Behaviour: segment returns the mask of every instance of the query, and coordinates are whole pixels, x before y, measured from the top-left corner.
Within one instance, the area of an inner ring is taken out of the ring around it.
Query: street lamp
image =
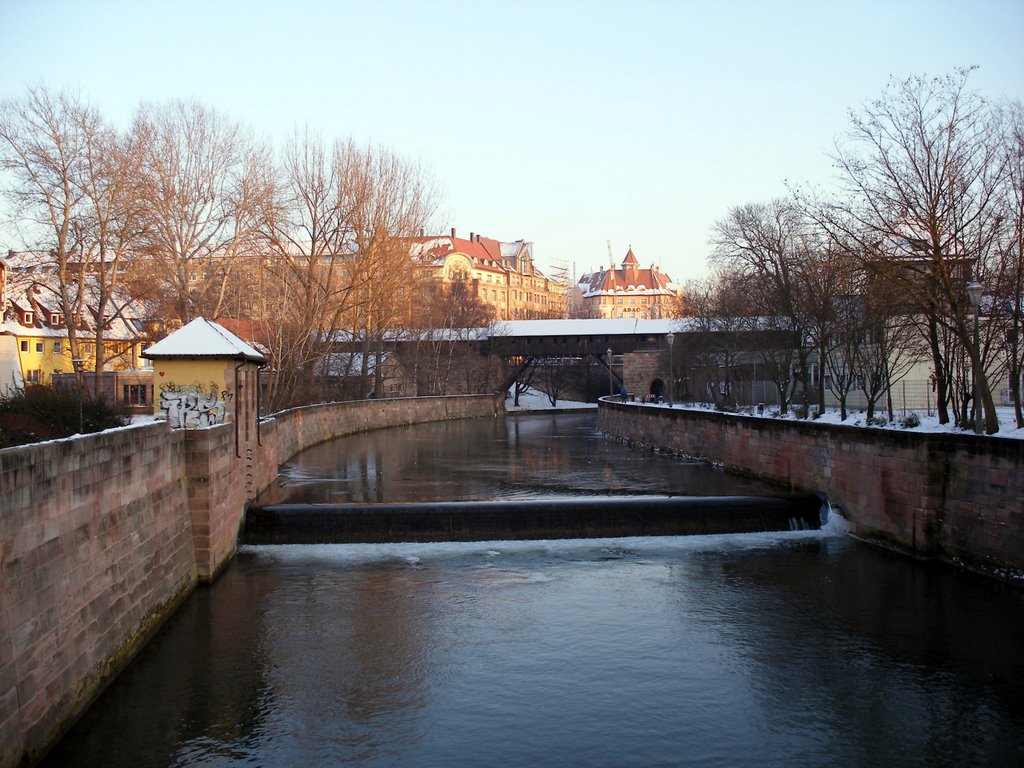
[[[668,384],[669,406],[673,408],[673,350],[674,334],[670,331],[667,335],[667,341],[669,349],[669,369]]]
[[[608,368],[609,372],[609,395],[611,398],[614,394],[613,376],[612,365],[612,349],[609,347],[606,351]]]
[[[972,411],[975,434],[982,434],[981,418],[982,412],[978,401],[979,391],[979,378],[984,375],[980,365],[980,345],[979,322],[981,302],[984,287],[978,282],[973,280],[967,284],[966,289],[970,305],[974,312],[974,354],[972,360]]]

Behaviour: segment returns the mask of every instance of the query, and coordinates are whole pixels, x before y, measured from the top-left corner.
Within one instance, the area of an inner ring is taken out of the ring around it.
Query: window
[[[50,318],[50,322],[51,326],[55,326],[60,325],[62,321],[62,316],[58,313],[51,313]]]
[[[30,311],[24,312],[24,319],[23,323],[26,325],[32,325],[34,322],[34,313]]]
[[[35,344],[35,352],[41,354],[44,350],[44,342],[38,340]]]
[[[62,341],[54,341],[52,347],[53,353],[58,354],[62,353]]]
[[[41,380],[41,370],[28,370],[27,373],[26,382],[33,384],[39,384]]]
[[[131,405],[146,405],[148,401],[147,394],[148,385],[142,384],[125,384],[123,387],[123,403]]]

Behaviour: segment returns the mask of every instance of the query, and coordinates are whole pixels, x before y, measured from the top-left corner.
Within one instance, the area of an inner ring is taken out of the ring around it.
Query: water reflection
[[[775,552],[725,559],[711,553],[701,556],[702,578],[694,580],[692,571],[678,580],[684,603],[705,605],[702,618],[723,646],[738,654],[756,714],[770,713],[764,748],[770,753],[785,749],[845,756],[841,764],[934,765],[1018,765],[1024,754],[1024,594],[935,564],[916,562],[845,539],[828,537],[789,543]]]
[[[284,465],[277,484],[263,493],[256,504],[333,502],[356,503],[534,498],[627,493],[678,495],[778,495],[786,491],[778,487],[729,474],[715,467],[670,456],[631,450],[597,433],[594,414],[562,414],[443,422],[349,436],[308,449]]]

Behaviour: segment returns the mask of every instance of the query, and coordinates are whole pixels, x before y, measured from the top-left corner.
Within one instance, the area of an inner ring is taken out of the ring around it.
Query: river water
[[[1024,595],[992,582],[868,547],[827,525],[824,531],[568,541],[246,547],[216,583],[195,592],[50,755],[51,766],[971,766],[1024,766]],[[347,438],[307,453],[284,468],[275,499],[319,496],[341,501],[615,493],[754,493],[767,490],[677,458],[631,451],[595,433],[593,416],[560,415],[431,425]]]

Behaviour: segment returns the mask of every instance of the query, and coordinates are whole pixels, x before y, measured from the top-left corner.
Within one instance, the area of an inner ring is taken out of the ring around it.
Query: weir
[[[471,541],[717,534],[808,529],[820,528],[820,501],[814,494],[803,494],[790,497],[727,496],[707,497],[635,496],[384,504],[279,504],[248,509],[240,542],[257,545],[290,544]]]

